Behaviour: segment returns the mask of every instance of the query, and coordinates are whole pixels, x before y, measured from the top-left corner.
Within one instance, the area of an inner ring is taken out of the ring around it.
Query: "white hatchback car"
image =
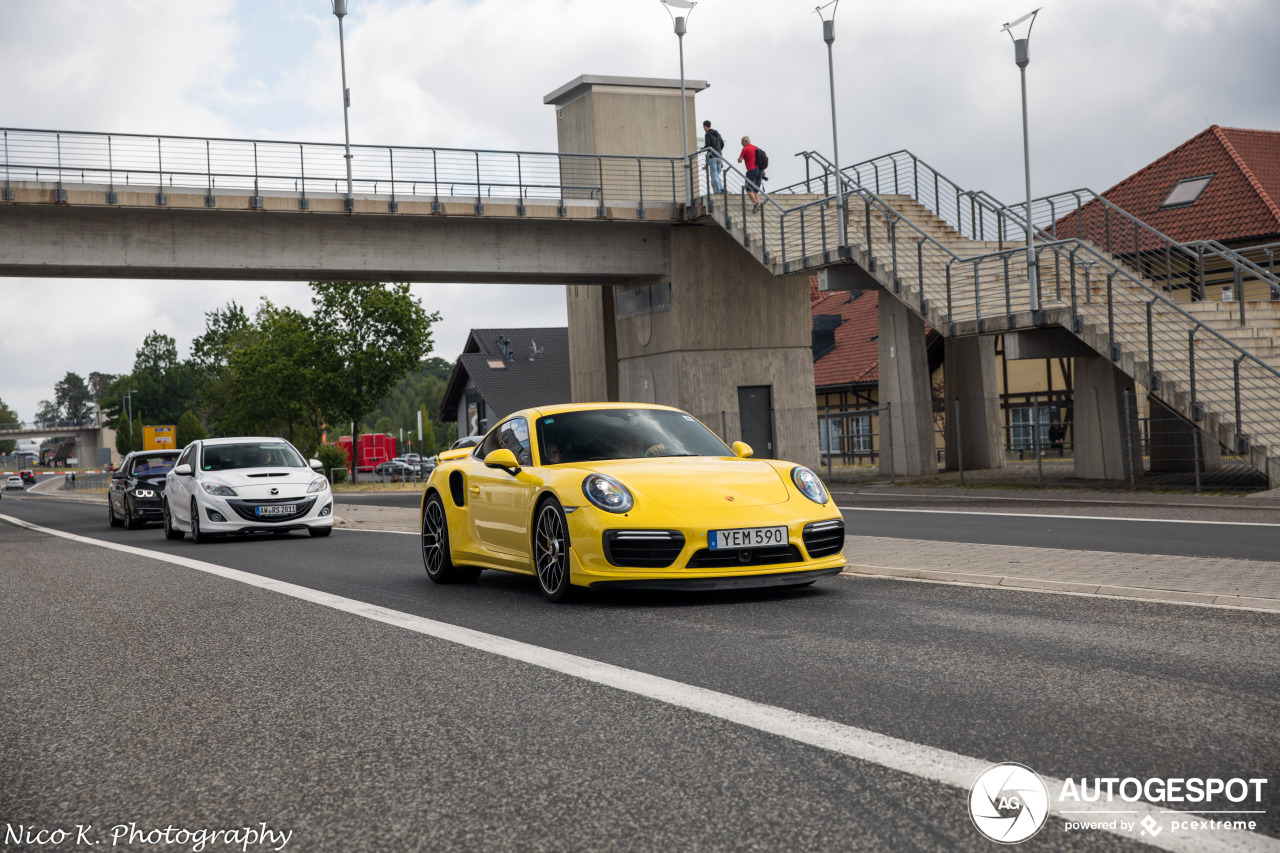
[[[24,488],[24,483],[20,476],[15,475],[7,476],[5,487],[7,489],[18,489],[20,490]]]
[[[327,480],[316,472],[323,464],[314,458],[308,463],[289,442],[279,438],[253,437],[200,440],[188,445],[167,475],[163,510],[165,535],[169,539],[181,539],[189,532],[194,542],[206,542],[212,535],[306,530],[312,536],[328,536],[332,530],[334,502]]]

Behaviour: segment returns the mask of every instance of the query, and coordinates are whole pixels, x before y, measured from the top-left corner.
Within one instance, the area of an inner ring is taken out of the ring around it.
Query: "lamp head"
[[[332,11],[335,16],[341,19],[347,14],[347,0],[331,0]]]
[[[1043,7],[1040,7],[1004,25],[1001,30],[1009,34],[1015,48],[1015,61],[1019,68],[1025,68],[1029,63],[1029,39],[1036,17]],[[1020,37],[1015,35],[1014,30],[1024,22],[1028,22],[1025,33]]]
[[[822,19],[823,25],[823,32],[824,42],[829,45],[833,44],[835,38],[834,31],[834,21],[838,6],[839,0],[831,0],[828,3],[815,7],[815,12]],[[826,13],[829,8],[829,14]]]
[[[697,4],[696,0],[660,0],[673,22],[675,34],[682,38],[687,31],[687,18],[691,16],[693,10]],[[688,11],[680,15],[675,14],[676,9]]]

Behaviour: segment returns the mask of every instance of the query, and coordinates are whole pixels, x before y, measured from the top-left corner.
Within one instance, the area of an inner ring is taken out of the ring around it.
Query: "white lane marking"
[[[894,770],[968,791],[979,774],[995,763],[676,681],[339,596],[193,559],[87,537],[43,527],[0,513],[0,520],[56,537],[182,566],[463,646],[490,653],[692,711]],[[1204,851],[1231,853],[1280,850],[1280,840],[1246,832],[1229,834],[1141,837],[1117,830],[1113,834],[1165,850],[1181,853]],[[1140,820],[1148,814],[1158,821],[1165,811],[1143,801],[1128,804]],[[1072,802],[1071,814],[1106,813],[1101,806]],[[1042,776],[1048,788],[1061,790],[1063,781]],[[1051,813],[1062,816],[1065,812],[1051,807]]]
[[[1280,524],[1272,523],[1217,521],[1139,517],[1091,516],[1076,515],[991,512],[958,510],[903,509],[883,507],[860,507],[836,506],[842,511],[932,514],[1033,518],[1062,520],[1066,519],[1119,522],[1146,522],[1178,524],[1260,527],[1279,528]]]

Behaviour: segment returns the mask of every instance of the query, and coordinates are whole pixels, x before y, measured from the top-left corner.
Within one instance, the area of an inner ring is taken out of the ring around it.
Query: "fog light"
[[[212,509],[206,509],[207,515],[210,521],[217,522],[225,522],[226,520],[220,513]]]
[[[332,504],[328,504],[322,509],[318,515],[318,517],[326,517],[330,515],[332,508]]]

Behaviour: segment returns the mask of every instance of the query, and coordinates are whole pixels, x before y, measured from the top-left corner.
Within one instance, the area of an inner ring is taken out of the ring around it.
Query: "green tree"
[[[20,422],[17,413],[0,400],[0,429],[12,428]],[[8,454],[13,453],[16,448],[16,441],[12,440],[0,440],[0,453]]]
[[[145,436],[143,418],[143,414],[139,411],[135,415],[131,430],[132,436],[132,442],[131,449],[134,451],[140,451],[145,449]]]
[[[38,405],[35,417],[36,423],[41,426],[50,426],[56,424],[60,417],[60,409],[54,402],[47,400],[42,400]]]
[[[197,386],[195,372],[191,365],[179,360],[176,340],[153,330],[144,340],[141,348],[136,352],[134,366],[130,379],[131,387],[137,391],[133,396],[133,408],[136,413],[140,406],[144,406],[155,424],[175,424],[182,413],[195,408]]]
[[[207,437],[207,433],[197,416],[190,409],[180,417],[176,425],[176,442],[178,449],[183,448],[192,441],[201,440]]]
[[[226,307],[207,312],[205,333],[192,340],[191,357],[188,363],[198,387],[197,399],[209,422],[216,430],[235,433],[234,399],[235,383],[230,366],[231,354],[250,343],[257,331],[244,308],[232,300]]]
[[[353,447],[358,447],[359,427],[364,418],[405,374],[417,367],[432,347],[431,325],[440,319],[438,312],[429,314],[412,295],[407,283],[385,284],[370,282],[312,282],[315,330],[318,347],[318,384],[323,390],[324,409],[337,415],[340,421],[354,422]]]
[[[116,433],[116,450],[122,457],[133,451],[133,441],[132,426],[126,415],[121,415],[115,427]]]
[[[377,433],[392,433],[394,429],[391,418],[383,416],[375,423],[374,430]]]
[[[77,374],[69,371],[64,378],[55,384],[55,402],[64,418],[75,423],[87,422],[91,414],[93,398],[92,391],[84,379]]]
[[[229,413],[243,432],[283,432],[292,442],[301,443],[296,429],[311,422],[306,435],[313,446],[320,431],[322,405],[317,363],[323,360],[313,320],[293,309],[277,307],[264,298],[256,315],[253,334],[243,336],[239,345],[231,350],[227,358],[227,367],[231,382],[226,396]]]
[[[315,455],[321,462],[323,466],[322,473],[326,476],[332,475],[336,483],[345,482],[347,459],[346,454],[336,445],[320,445]]]
[[[424,456],[428,456],[433,455],[436,451],[436,432],[428,411],[424,405],[419,410],[422,420],[422,435],[418,437],[421,449],[420,453]]]

